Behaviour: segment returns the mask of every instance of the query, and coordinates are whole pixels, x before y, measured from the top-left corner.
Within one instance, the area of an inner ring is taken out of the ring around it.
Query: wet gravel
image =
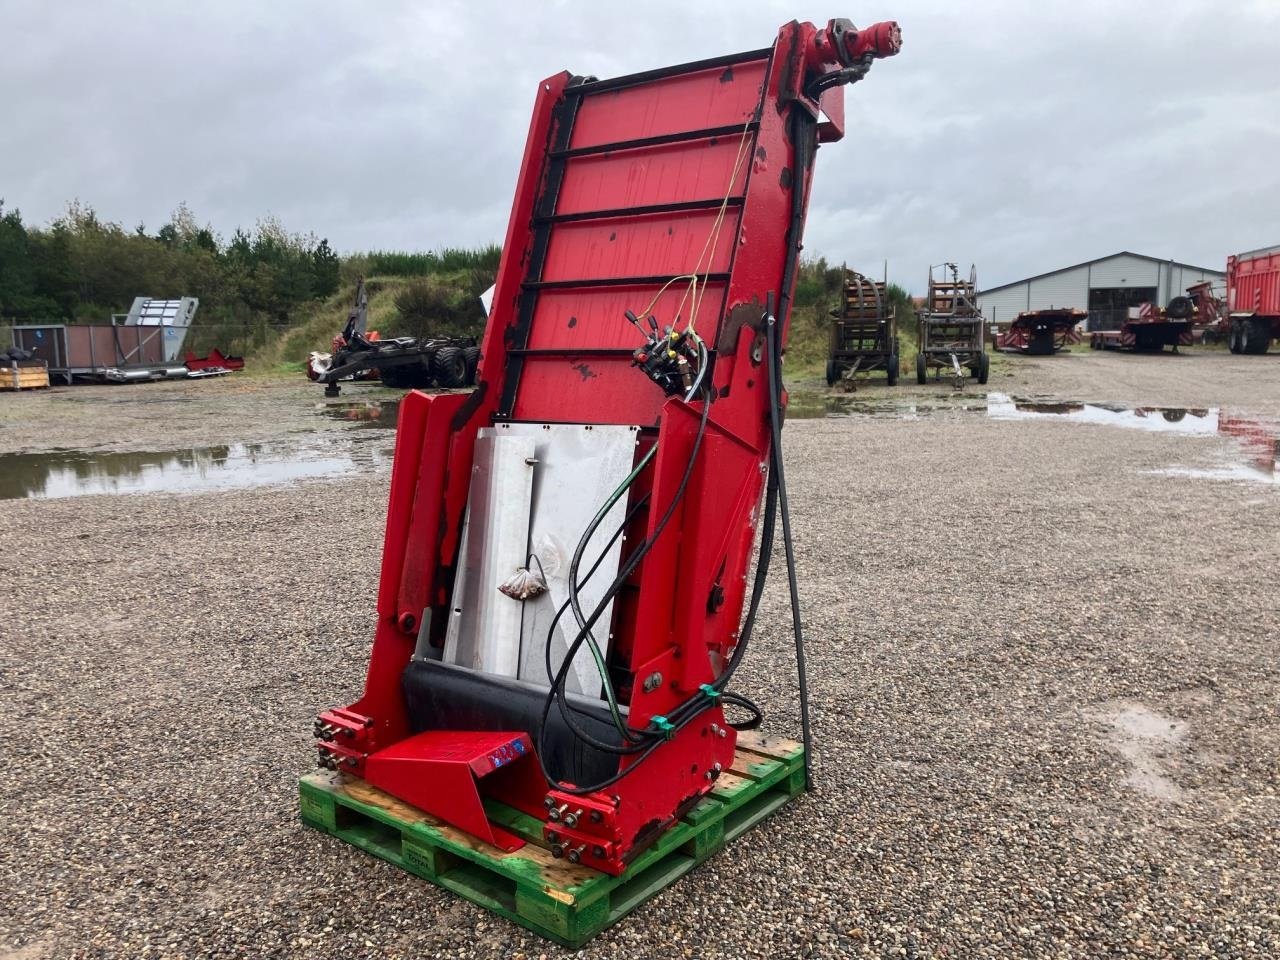
[[[818,787],[587,946],[580,957],[1269,957],[1280,955],[1280,632],[1274,573],[1280,563],[1280,487],[1159,475],[1168,465],[1209,466],[1233,455],[1231,441],[1047,421],[1001,422],[946,408],[913,421],[861,416],[791,422],[785,436],[809,650]],[[318,710],[354,698],[367,660],[387,475],[384,467],[346,479],[194,495],[103,496],[0,503],[0,665],[4,686],[0,869],[0,957],[551,957],[563,950],[297,822],[296,781],[311,759],[310,721]],[[1037,379],[1042,391],[1066,398],[1208,405],[1226,400],[1260,412],[1280,412],[1280,357],[1253,358],[1254,375],[1215,394],[1220,369],[1190,357],[1181,386],[1161,376],[1096,390],[1117,358],[1085,355]],[[766,707],[768,730],[789,734],[798,726],[784,578],[768,589],[758,641],[737,683]],[[101,444],[107,424],[51,419],[47,445]],[[31,449],[30,428],[4,427],[0,450]],[[269,384],[251,410],[272,409]],[[144,432],[145,411],[126,410]],[[282,414],[283,430],[305,421]]]

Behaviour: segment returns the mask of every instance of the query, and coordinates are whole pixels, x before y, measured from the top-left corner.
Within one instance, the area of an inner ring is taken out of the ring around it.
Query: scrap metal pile
[[[486,332],[479,384],[471,394],[408,394],[401,405],[372,656],[364,695],[348,707],[325,711],[316,722],[320,765],[354,776],[503,850],[528,841],[499,807],[533,819],[552,854],[616,876],[709,792],[734,762],[737,730],[758,723],[759,710],[730,685],[748,651],[780,519],[799,645],[799,620],[780,445],[784,397],[780,370],[818,144],[838,141],[844,133],[843,88],[900,47],[896,23],[860,29],[835,19],[825,27],[789,22],[770,48],[609,80],[559,73],[540,83]]]

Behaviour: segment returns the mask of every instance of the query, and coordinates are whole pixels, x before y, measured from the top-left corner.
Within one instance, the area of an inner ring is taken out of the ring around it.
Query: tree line
[[[238,228],[227,242],[197,220],[184,204],[153,234],[142,223],[132,230],[99,217],[91,206],[74,201],[63,216],[42,227],[24,223],[19,210],[0,207],[0,318],[12,323],[67,322],[109,322],[112,314],[125,312],[138,294],[158,297],[197,296],[202,301],[196,323],[228,324],[241,328],[287,325],[296,306],[337,292],[341,281],[340,258],[325,239],[289,232],[276,218],[261,219],[251,231]]]

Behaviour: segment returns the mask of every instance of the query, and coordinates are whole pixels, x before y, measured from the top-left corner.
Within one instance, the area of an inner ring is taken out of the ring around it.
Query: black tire
[[[988,383],[990,368],[990,357],[986,352],[979,354],[976,372],[976,377],[979,384],[984,385]]]
[[[466,385],[473,385],[476,383],[480,351],[477,346],[464,348],[463,353],[466,362],[467,372]]]
[[[1240,320],[1231,319],[1229,323],[1228,335],[1227,335],[1229,351],[1233,354],[1240,354],[1243,350],[1243,324]]]
[[[1242,349],[1245,354],[1258,355],[1264,354],[1269,350],[1271,340],[1270,329],[1270,320],[1261,318],[1251,318],[1243,323]]]
[[[462,387],[466,384],[468,371],[466,359],[463,350],[457,347],[443,347],[436,352],[432,359],[432,369],[436,379],[440,386],[448,388]]]
[[[927,382],[927,367],[925,355],[918,352],[916,360],[916,368],[917,382],[922,385]]]
[[[829,388],[834,386],[838,375],[836,363],[834,360],[829,360],[826,369],[826,382]]]
[[[896,352],[890,355],[886,369],[887,381],[887,386],[896,386],[899,372],[899,358]]]

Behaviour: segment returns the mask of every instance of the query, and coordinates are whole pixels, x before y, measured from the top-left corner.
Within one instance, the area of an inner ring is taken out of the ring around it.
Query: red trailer
[[[781,365],[818,145],[844,136],[843,88],[900,47],[898,26],[833,20],[825,27],[789,22],[771,47],[611,80],[556,73],[539,84],[473,393],[406,396],[400,410],[371,658],[363,697],[316,720],[319,762],[339,779],[303,780],[302,816],[307,820],[559,940],[577,945],[746,827],[780,806],[806,781],[805,770],[743,759],[737,731],[758,724],[759,710],[729,685],[750,643],[779,517],[790,583],[795,584],[780,436],[785,405]],[[792,617],[798,645],[801,622],[793,588]]]
[[[1227,257],[1227,340],[1232,353],[1266,354],[1273,339],[1280,339],[1280,245]]]
[[[1060,351],[1070,344],[1080,343],[1082,339],[1076,327],[1088,317],[1085,311],[1069,308],[1051,308],[1020,313],[1008,327],[997,334],[996,345],[999,350],[1009,352],[1019,352],[1031,355],[1047,355]]]
[[[1180,295],[1171,299],[1166,308],[1158,308],[1148,302],[1130,309],[1128,317],[1115,328],[1090,331],[1090,348],[1095,349],[1126,349],[1138,352],[1161,352],[1165,346],[1171,346],[1176,354],[1179,346],[1190,346],[1194,341],[1196,310],[1190,297]]]

